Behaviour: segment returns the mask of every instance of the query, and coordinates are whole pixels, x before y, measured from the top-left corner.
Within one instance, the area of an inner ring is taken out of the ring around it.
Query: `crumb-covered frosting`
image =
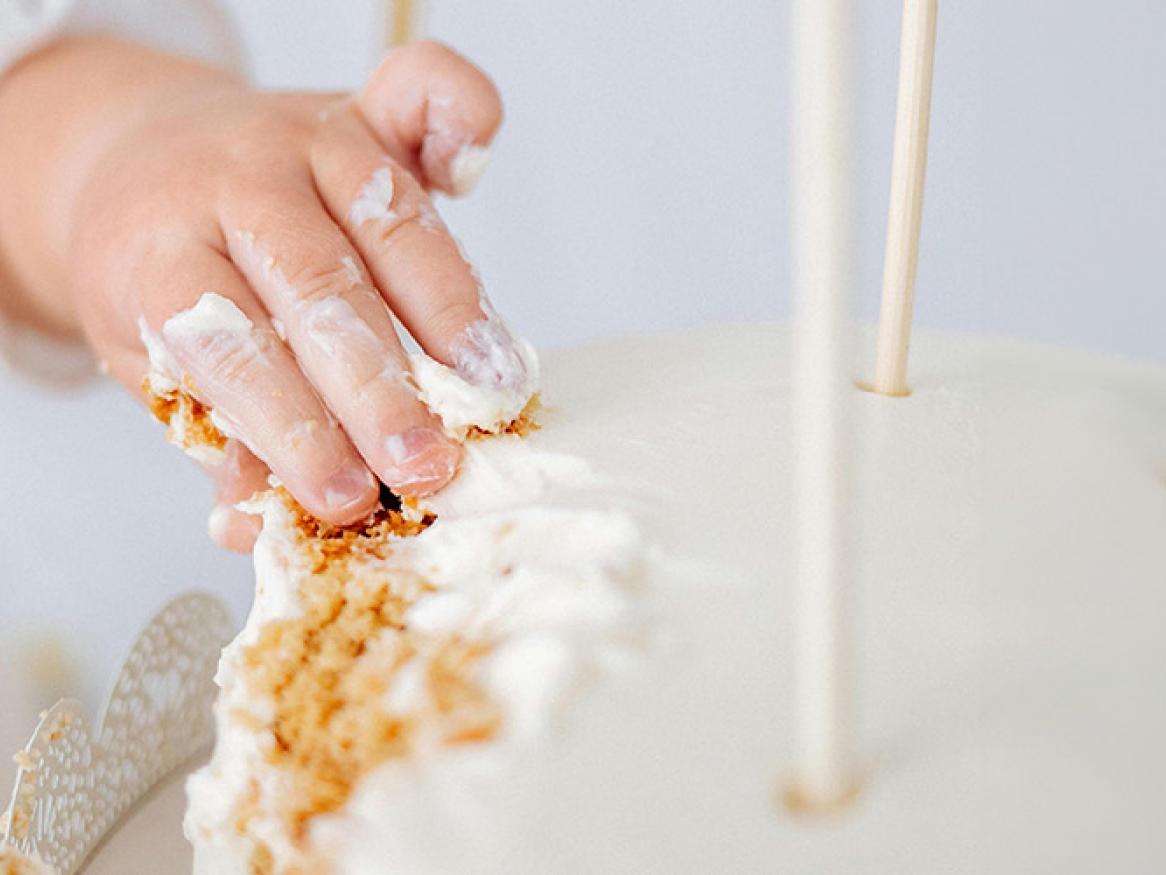
[[[468,441],[462,472],[452,486],[425,506],[409,501],[383,508],[354,526],[330,526],[310,516],[280,486],[241,505],[265,520],[255,551],[256,599],[246,628],[225,652],[219,668],[218,741],[213,762],[191,779],[186,827],[203,872],[287,875],[349,871],[329,835],[371,784],[383,792],[408,772],[468,750],[501,763],[541,737],[548,721],[631,644],[644,548],[638,529],[626,513],[603,507],[575,506],[564,497],[598,482],[583,460],[538,450],[527,439],[536,432],[538,361],[530,344],[515,338],[487,305],[487,318],[471,326],[454,350],[455,368],[418,355],[412,363],[420,398],[441,417],[449,434]],[[171,439],[190,453],[222,446],[212,412],[197,400],[180,375],[166,370],[150,381],[156,415],[170,426]],[[170,368],[160,353],[154,365]]]
[[[533,347],[525,340],[514,335],[484,295],[479,303],[486,317],[469,325],[451,347],[453,368],[422,354],[412,356],[411,364],[420,399],[441,419],[447,433],[461,440],[471,431],[498,433],[520,417],[538,391],[539,383],[539,362]]]
[[[515,435],[468,447],[466,477],[437,500],[438,513],[413,505],[379,513],[357,527],[326,527],[302,513],[290,498],[277,490],[250,504],[265,520],[255,555],[257,594],[252,614],[241,636],[224,654],[217,679],[223,690],[218,706],[219,743],[212,763],[191,780],[187,833],[208,860],[218,851],[249,862],[245,873],[331,872],[328,832],[369,784],[392,786],[410,771],[466,750],[502,762],[541,736],[546,725],[628,643],[643,554],[643,541],[628,515],[614,510],[559,506],[554,493],[595,482],[581,460],[539,452]],[[508,477],[500,468],[523,469],[526,476]],[[500,480],[513,488],[498,492]]]
[[[197,461],[209,467],[215,467],[225,459],[227,439],[224,433],[212,419],[212,410],[192,396],[190,392],[177,386],[158,391],[156,382],[148,380],[145,385],[151,413],[161,422],[167,426],[167,440],[182,450]]]

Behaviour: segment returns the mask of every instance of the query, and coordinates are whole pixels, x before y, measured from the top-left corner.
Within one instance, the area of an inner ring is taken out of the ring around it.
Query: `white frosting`
[[[578,459],[529,450],[516,438],[499,438],[498,461],[489,461],[483,448],[471,446],[465,468],[472,473],[441,503],[439,522],[418,537],[398,542],[388,560],[367,562],[361,576],[417,574],[437,590],[420,598],[406,617],[410,628],[420,638],[423,660],[427,640],[435,647],[452,636],[501,644],[482,660],[482,675],[506,715],[501,737],[483,755],[501,770],[583,689],[644,642],[633,605],[644,558],[644,544],[628,514],[613,509],[558,506],[566,490],[593,488],[596,480]],[[242,634],[224,654],[216,680],[223,689],[217,708],[219,742],[211,764],[191,779],[187,833],[216,875],[228,872],[220,855],[248,856],[234,833],[235,807],[255,778],[268,801],[280,798],[279,772],[264,763],[272,741],[270,734],[239,724],[240,712],[264,717],[272,706],[248,694],[242,655],[267,622],[300,614],[299,583],[310,571],[298,556],[292,520],[280,501],[266,498],[253,506],[264,515],[264,528],[255,551],[257,590],[255,606]],[[426,694],[419,680],[423,662],[393,678],[383,706],[415,709]],[[389,763],[366,780],[395,783],[431,756],[440,759],[447,749],[422,737],[417,754],[406,763]],[[292,865],[299,857],[275,817],[256,819],[255,828],[281,865]],[[528,468],[521,494],[494,490],[500,468]],[[320,819],[321,842],[330,842],[328,818]]]
[[[474,144],[466,144],[460,148],[451,161],[449,169],[452,193],[459,196],[470,193],[477,185],[488,166],[491,158],[491,149],[487,146],[481,146]]]
[[[868,783],[855,809],[828,823],[805,824],[774,803],[789,768],[792,610],[788,333],[758,326],[625,341],[549,357],[542,430],[524,441],[506,438],[468,445],[463,475],[433,501],[440,521],[389,561],[424,570],[440,587],[415,607],[409,621],[427,629],[488,629],[507,638],[491,656],[486,681],[505,707],[506,733],[495,742],[388,764],[366,777],[342,811],[313,823],[311,841],[327,851],[334,875],[409,873],[537,873],[570,871],[659,873],[756,872],[1038,872],[1152,871],[1163,850],[1156,813],[1166,809],[1166,705],[1158,668],[1166,658],[1159,618],[1166,615],[1166,370],[1034,345],[917,332],[912,345],[912,396],[893,400],[855,390],[847,400],[860,427],[855,493],[846,497],[859,534],[861,741],[868,758]],[[237,644],[223,657],[219,747],[211,767],[192,782],[190,828],[201,875],[247,873],[231,846],[230,802],[250,775],[269,782],[259,739],[227,717],[233,704],[256,709],[231,672]],[[297,611],[281,527],[270,522],[256,557],[259,591],[243,642],[268,618]],[[399,674],[389,701],[403,707],[424,695],[415,670]],[[511,560],[528,567],[523,575],[497,577]]]
[[[139,317],[138,324],[140,338],[147,353],[149,362],[148,383],[151,391],[159,395],[165,395],[178,389],[181,382],[181,370],[167,349],[161,337],[150,329],[144,317]]]
[[[181,370],[167,348],[162,338],[150,329],[144,318],[139,317],[139,336],[148,354],[149,366],[147,380],[150,390],[161,397],[177,391],[182,385]],[[225,457],[224,450],[207,445],[187,433],[188,418],[183,408],[190,403],[186,396],[180,396],[177,400],[180,407],[179,415],[172,416],[167,433],[168,441],[181,449],[200,464],[209,467],[216,467],[222,463]]]
[[[177,391],[184,386],[185,376],[172,351],[176,348],[192,349],[214,347],[214,354],[223,357],[264,356],[254,334],[254,325],[234,302],[216,293],[206,291],[193,307],[174,315],[164,323],[161,335],[154,333],[143,318],[139,318],[139,334],[149,358],[148,384],[151,391],[162,397]],[[180,414],[171,417],[167,436],[169,441],[205,467],[218,467],[225,459],[224,449],[207,446],[198,435],[187,434],[188,417],[184,408],[191,403],[185,392],[176,398]],[[227,437],[241,439],[239,428],[219,410],[210,410],[210,417],[213,425]]]
[[[501,388],[493,390],[484,390],[474,386],[450,368],[422,354],[411,356],[411,366],[420,399],[440,417],[447,433],[458,438],[463,437],[469,428],[481,423],[484,430],[494,432],[515,420],[525,407],[531,396],[528,386],[515,389]],[[524,357],[533,350],[524,344]]]
[[[535,452],[517,438],[496,438],[488,452],[483,445],[467,446],[462,476],[438,501],[440,521],[418,537],[398,542],[387,561],[368,560],[362,576],[413,574],[438,589],[418,600],[407,615],[410,629],[435,646],[452,635],[500,643],[481,665],[482,678],[508,716],[493,753],[502,768],[514,745],[537,736],[552,715],[635,642],[635,614],[629,603],[642,570],[644,544],[628,514],[612,509],[555,506],[566,491],[594,489],[598,481],[582,459],[564,454]],[[250,852],[234,831],[236,807],[255,779],[265,800],[280,798],[279,773],[264,762],[273,742],[270,734],[239,724],[238,715],[245,712],[264,720],[273,705],[250,696],[242,666],[244,652],[267,622],[300,615],[299,584],[311,572],[299,554],[293,519],[279,500],[270,497],[249,506],[264,517],[264,529],[254,550],[257,590],[253,611],[242,634],[224,653],[216,680],[224,690],[216,707],[219,740],[213,762],[190,780],[190,806],[185,827],[196,848],[196,867],[220,874],[236,871]],[[462,434],[470,425],[493,431],[516,418],[534,391],[526,383],[494,389],[474,387],[446,367],[427,385],[438,387],[437,399],[452,397],[441,386],[456,386],[458,406],[437,407],[437,412],[472,418],[455,420]],[[424,707],[423,652],[390,685],[383,705],[398,709]],[[272,850],[279,866],[295,865],[299,853],[274,816],[254,820],[254,833]],[[523,341],[522,380],[537,379],[537,357]],[[491,329],[471,327],[475,339],[505,329],[490,310]],[[419,755],[437,755],[441,747],[434,741],[427,752],[423,739]],[[502,354],[494,354],[501,367],[514,367]],[[320,320],[341,317],[330,309]],[[508,335],[490,341],[517,343]],[[385,773],[396,773],[402,766],[393,763]],[[326,842],[328,826],[320,819]]]
[[[231,254],[236,261],[255,282],[263,282],[271,293],[286,301],[296,301],[298,297],[294,288],[287,279],[274,257],[257,239],[251,230],[239,229],[231,237]]]
[[[343,355],[361,354],[379,359],[384,358],[383,345],[372,329],[349,302],[339,296],[329,296],[304,302],[298,308],[303,330],[307,340],[317,346],[323,354],[332,357]]]
[[[350,208],[349,219],[353,226],[357,228],[370,221],[386,226],[396,219],[396,214],[392,208],[394,193],[392,170],[386,166],[376,170],[368,181],[364,184]]]
[[[345,276],[350,288],[359,286],[365,283],[363,272],[358,266],[352,256],[343,256],[341,262]]]
[[[165,385],[156,381],[169,378],[183,385],[185,374],[178,369],[176,361],[184,358],[188,365],[195,357],[214,362],[269,361],[268,353],[260,342],[255,325],[233,301],[215,292],[204,292],[194,306],[170,317],[162,326],[161,343],[146,344],[151,363],[150,386]],[[225,433],[233,434],[237,431],[219,411],[211,413]],[[204,372],[204,379],[212,379],[212,375]],[[149,335],[143,331],[143,340]]]
[[[232,300],[213,292],[203,293],[194,306],[169,318],[163,326],[162,336],[168,344],[183,342],[189,338],[199,338],[222,333],[239,337],[249,336],[254,325]]]
[[[534,348],[524,339],[515,336],[483,295],[481,306],[487,317],[467,326],[463,334],[452,346],[453,369],[420,353],[411,356],[410,361],[420,400],[441,418],[445,429],[452,437],[461,438],[474,425],[492,434],[514,421],[522,412],[539,386],[539,363]]]

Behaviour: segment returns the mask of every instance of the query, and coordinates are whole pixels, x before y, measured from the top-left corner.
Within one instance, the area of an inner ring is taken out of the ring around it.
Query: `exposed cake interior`
[[[332,853],[316,827],[344,817],[356,794],[400,780],[392,766],[418,770],[456,751],[489,748],[496,755],[512,756],[573,693],[601,670],[610,653],[625,646],[622,638],[639,578],[640,540],[632,521],[619,512],[522,504],[505,509],[480,475],[497,473],[482,453],[536,470],[543,483],[564,460],[542,456],[517,435],[504,435],[467,453],[467,469],[447,500],[448,517],[412,502],[379,511],[355,527],[328,526],[308,516],[282,488],[261,496],[248,505],[266,521],[256,552],[257,595],[252,617],[220,664],[219,739],[215,760],[191,781],[187,833],[198,844],[228,846],[236,858],[246,857],[248,873],[332,873]]]
[[[279,813],[289,834],[300,840],[311,817],[341,808],[358,779],[389,758],[408,756],[422,730],[437,734],[443,744],[467,744],[489,739],[499,724],[499,710],[473,674],[474,663],[490,648],[487,642],[469,642],[455,635],[438,640],[410,629],[405,616],[421,595],[435,591],[420,575],[401,568],[379,574],[369,563],[388,559],[394,540],[416,536],[433,524],[435,516],[408,502],[399,510],[380,510],[359,526],[339,527],[322,524],[307,514],[281,489],[276,497],[291,514],[301,558],[311,570],[300,582],[297,594],[302,613],[266,624],[242,655],[250,697],[273,704],[272,716],[257,727],[273,735],[268,761],[284,775],[287,793],[281,796]],[[426,694],[400,708],[386,707],[383,700],[403,671],[415,673]],[[259,793],[240,802],[239,827],[245,832]],[[233,715],[245,722],[257,722],[254,713],[240,710]]]
[[[583,461],[540,452],[529,445],[538,426],[537,360],[528,345],[520,346],[527,385],[479,389],[430,359],[413,360],[419,397],[435,411],[450,435],[467,443],[462,469],[452,486],[425,504],[394,499],[356,526],[332,526],[313,518],[279,485],[240,506],[264,517],[263,530],[255,549],[256,599],[246,627],[223,655],[218,674],[217,743],[213,761],[190,780],[186,830],[196,849],[196,871],[227,875],[318,875],[349,870],[330,836],[349,817],[356,795],[383,789],[457,751],[487,751],[484,756],[513,756],[623,642],[642,551],[637,529],[622,512],[558,506],[547,498],[586,479]],[[226,445],[213,411],[196,399],[197,390],[176,373],[153,375],[146,385],[172,442],[211,465]]]

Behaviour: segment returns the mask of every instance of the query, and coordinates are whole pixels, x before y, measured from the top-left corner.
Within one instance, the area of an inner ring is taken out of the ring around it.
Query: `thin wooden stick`
[[[845,395],[852,387],[849,366],[849,300],[853,275],[853,176],[851,30],[854,14],[851,0],[799,0],[794,4],[793,251],[796,329],[792,423],[795,445],[796,535],[798,590],[795,674],[795,773],[785,795],[787,804],[801,811],[834,811],[851,796],[855,784],[852,718],[851,613],[848,560],[850,539],[846,517],[849,454],[852,448],[846,417]]]
[[[880,394],[901,396],[908,395],[907,368],[923,207],[932,88],[937,12],[937,0],[905,0],[902,24],[899,78],[881,307],[875,373],[873,389]]]
[[[384,0],[385,6],[384,14],[385,26],[385,47],[389,49],[404,45],[417,39],[420,35],[422,12],[421,5],[424,0]]]

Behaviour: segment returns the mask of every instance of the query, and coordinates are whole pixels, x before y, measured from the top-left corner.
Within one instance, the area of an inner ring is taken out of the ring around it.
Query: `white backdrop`
[[[786,243],[787,4],[770,0],[587,0],[429,0],[428,31],[464,52],[495,77],[509,113],[494,164],[473,201],[445,209],[497,297],[520,325],[543,344],[708,321],[782,316],[788,311]],[[916,315],[921,324],[1012,334],[1166,360],[1166,262],[1158,256],[1166,226],[1166,71],[1166,5],[1156,0],[982,0],[940,4],[931,155]],[[377,0],[345,0],[321,16],[319,0],[235,0],[233,6],[252,47],[259,81],[279,87],[350,87],[363,80],[375,51]],[[860,226],[863,244],[859,292],[867,315],[877,312],[897,67],[899,0],[856,0],[861,13]]]
[[[509,115],[493,166],[472,201],[446,204],[446,215],[479,265],[495,299],[516,325],[543,346],[714,321],[780,318],[788,312],[787,272],[785,4],[763,0],[693,1],[430,0],[429,30],[468,54],[494,76],[505,96]],[[1166,224],[1166,52],[1166,5],[1154,0],[1037,2],[1030,0],[941,4],[928,194],[918,292],[919,323],[1025,336],[1166,361],[1166,269],[1160,253]],[[0,466],[0,594],[0,698],[33,663],[92,701],[133,633],[156,606],[178,590],[202,585],[227,596],[241,614],[250,598],[247,561],[218,553],[203,535],[210,490],[192,466],[163,444],[159,428],[110,386],[63,399],[0,377],[0,452],[19,463]],[[278,87],[351,88],[371,69],[379,33],[374,0],[233,0],[261,82]],[[895,0],[864,0],[861,5],[860,305],[873,315],[878,296],[897,60],[898,4]],[[11,748],[26,722],[0,701],[0,751]]]

